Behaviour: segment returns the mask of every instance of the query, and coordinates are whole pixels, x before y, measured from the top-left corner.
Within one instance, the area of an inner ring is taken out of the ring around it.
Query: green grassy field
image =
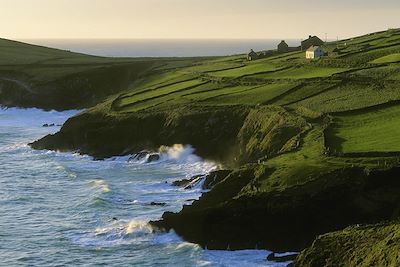
[[[374,152],[400,152],[400,144],[399,140],[400,134],[400,105],[395,105],[395,106],[368,111],[352,115],[344,115],[335,117],[331,130],[333,143],[332,144],[332,149],[345,153]]]
[[[236,91],[225,94],[214,96],[205,100],[204,103],[218,105],[233,105],[237,104],[252,105],[256,105],[263,104],[270,101],[292,89],[295,85],[288,83],[280,83],[278,84],[270,84],[249,88],[245,90]],[[225,89],[226,92],[230,89]]]
[[[259,73],[274,71],[278,69],[278,67],[273,64],[269,62],[264,62],[260,63],[250,64],[242,67],[238,67],[227,70],[212,72],[211,76],[222,77],[239,77],[249,75],[253,75]]]
[[[396,82],[384,84],[369,83],[363,82],[359,84],[343,84],[331,90],[324,91],[316,95],[291,105],[294,107],[303,106],[313,110],[326,113],[339,112],[364,108],[380,104],[386,103],[390,101],[400,99],[400,92],[398,89],[399,83]]]
[[[393,54],[385,56],[384,56],[373,61],[371,62],[373,63],[380,64],[385,63],[389,63],[400,62],[400,53],[395,53],[397,54]]]
[[[329,77],[335,74],[349,70],[350,69],[342,68],[323,67],[305,66],[295,68],[291,68],[287,70],[278,71],[270,73],[265,74],[253,75],[257,78],[268,79],[307,79],[316,78]]]

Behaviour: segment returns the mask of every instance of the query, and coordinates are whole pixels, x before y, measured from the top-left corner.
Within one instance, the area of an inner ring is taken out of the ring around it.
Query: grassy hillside
[[[350,114],[336,116],[330,130],[328,137],[331,140],[330,147],[336,151],[342,153],[395,152],[400,152],[400,146],[399,138],[400,134],[400,116],[400,106],[396,104],[388,107],[375,108],[367,111]]]
[[[126,89],[140,79],[149,72],[153,74],[178,67],[187,66],[198,60],[182,59],[143,59],[121,58],[108,58],[91,56],[55,49],[32,45],[4,39],[0,39],[0,104],[8,106],[39,107],[49,109],[66,109],[88,107],[104,100],[107,96],[112,95]]]
[[[391,223],[386,222],[378,225],[364,226],[359,225],[347,228],[344,230],[324,235],[317,238],[310,249],[308,249],[299,257],[295,266],[309,267],[340,266],[400,266],[400,226],[399,222]]]
[[[75,150],[94,155],[99,158],[137,152],[143,149],[156,149],[160,146],[178,143],[192,144],[200,156],[220,161],[232,171],[198,201],[176,214],[166,213],[161,221],[152,224],[163,229],[173,229],[187,240],[212,248],[265,248],[277,250],[300,250],[311,244],[315,236],[361,223],[375,223],[385,220],[393,220],[399,216],[400,185],[398,181],[400,154],[399,120],[400,86],[400,30],[396,29],[325,44],[324,49],[330,54],[319,60],[306,60],[304,52],[294,52],[277,55],[250,62],[246,61],[245,55],[217,58],[153,61],[149,71],[143,72],[118,92],[110,96],[102,103],[69,120],[58,134],[45,137],[32,145],[36,148]],[[355,235],[365,233],[356,231]]]

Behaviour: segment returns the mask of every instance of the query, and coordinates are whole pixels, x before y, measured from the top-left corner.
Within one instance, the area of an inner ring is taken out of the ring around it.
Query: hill
[[[0,104],[7,106],[32,107],[61,110],[82,108],[92,106],[102,101],[108,96],[124,90],[143,75],[159,67],[166,68],[173,68],[186,65],[187,59],[143,59],[121,58],[108,58],[92,56],[18,42],[4,39],[0,39]]]
[[[399,218],[399,155],[398,114],[400,95],[400,29],[395,29],[326,44],[324,48],[329,54],[320,60],[307,61],[303,52],[286,53],[248,62],[244,55],[206,59],[186,59],[181,66],[170,62],[146,72],[123,90],[109,97],[103,102],[68,120],[59,133],[48,136],[32,144],[35,149],[75,150],[101,158],[138,152],[144,149],[156,151],[161,145],[192,144],[200,156],[219,161],[230,171],[224,173],[212,190],[190,206],[185,206],[181,212],[164,214],[162,220],[152,224],[159,229],[173,229],[187,240],[213,249],[265,248],[277,251],[301,250],[309,246],[318,235],[340,230],[355,224],[372,224]],[[362,242],[376,242],[377,235],[366,235],[364,231],[354,231],[354,235],[363,235]],[[302,262],[324,246],[318,247],[315,242],[313,247],[298,258]]]

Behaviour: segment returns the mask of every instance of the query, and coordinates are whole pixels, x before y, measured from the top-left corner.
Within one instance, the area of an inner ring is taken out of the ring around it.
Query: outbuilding
[[[285,40],[282,40],[280,44],[278,44],[278,49],[277,47],[278,52],[283,53],[285,53],[289,51],[289,47],[287,43],[286,44]]]
[[[252,48],[248,54],[247,58],[250,62],[251,61],[258,59],[259,56],[258,55]]]

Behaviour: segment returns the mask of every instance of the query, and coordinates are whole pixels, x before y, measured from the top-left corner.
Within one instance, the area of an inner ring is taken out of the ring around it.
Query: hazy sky
[[[342,38],[385,29],[389,28],[400,27],[400,0],[321,0],[317,1],[303,0],[120,0],[0,0],[0,37],[20,39],[35,38],[261,38],[302,38],[311,34],[317,34],[323,36],[327,33],[330,38]]]

